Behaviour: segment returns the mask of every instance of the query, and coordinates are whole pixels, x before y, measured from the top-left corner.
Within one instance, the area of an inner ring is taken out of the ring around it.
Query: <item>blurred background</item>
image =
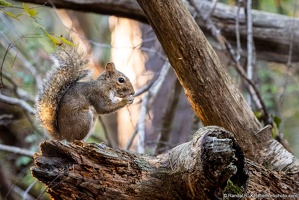
[[[56,46],[55,41],[59,41],[59,35],[64,37],[70,34],[77,38],[75,42],[91,47],[95,78],[102,72],[105,65],[108,61],[113,61],[118,69],[126,74],[130,79],[137,93],[133,104],[120,110],[114,114],[100,116],[93,134],[87,142],[103,142],[110,146],[153,155],[162,153],[177,145],[190,140],[197,129],[203,126],[192,110],[178,81],[152,29],[148,24],[133,19],[70,10],[58,9],[40,5],[5,0],[0,2],[0,56],[1,70],[0,85],[1,89],[0,94],[0,199],[49,199],[42,184],[38,183],[30,174],[30,168],[33,164],[33,154],[39,151],[39,144],[49,138],[37,122],[34,116],[35,109],[34,104],[37,92],[41,88],[43,78],[52,65],[49,55],[55,51]],[[251,63],[248,59],[247,40],[242,35],[242,27],[247,26],[243,19],[246,14],[244,1],[226,0],[228,1],[206,1],[213,6],[208,15],[196,21],[201,25],[210,17],[217,29],[223,31],[224,36],[231,44],[238,62],[242,66],[262,97],[266,110],[261,109],[260,103],[248,89],[245,82],[236,69],[234,60],[228,52],[210,32],[209,28],[205,26],[201,27],[233,79],[246,98],[253,111],[263,124],[268,124],[263,119],[263,114],[265,110],[269,115],[268,123],[273,125],[273,136],[282,142],[293,153],[298,157],[299,153],[299,68],[298,63],[299,55],[294,53],[298,45],[298,27],[292,24],[298,24],[299,11],[296,7],[299,0],[252,0],[252,9],[274,14],[278,14],[275,19],[290,19],[289,32],[284,40],[286,48],[281,50],[286,54],[280,55],[268,53],[268,48],[277,49],[275,41],[264,43],[253,37]],[[238,11],[231,18],[227,17],[227,21],[215,20],[211,15],[218,10],[213,7],[221,5],[228,13]],[[240,27],[236,29],[235,35],[227,35],[226,29],[235,24],[237,16],[240,21]],[[193,7],[194,15],[196,20],[200,13]],[[267,34],[277,34],[275,28]],[[196,5],[199,10],[202,6],[199,1]],[[188,6],[192,8],[192,1],[187,1]],[[257,21],[253,13],[253,24]],[[241,38],[236,37],[240,30]],[[259,25],[262,29],[264,24]]]

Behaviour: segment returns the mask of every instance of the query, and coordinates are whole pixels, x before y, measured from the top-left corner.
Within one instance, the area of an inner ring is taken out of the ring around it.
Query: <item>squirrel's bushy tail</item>
[[[63,44],[62,46],[58,47],[56,51],[52,56],[52,60],[54,61],[54,65],[52,69],[48,72],[44,81],[42,91],[39,91],[36,104],[36,116],[39,121],[48,132],[52,138],[60,140],[60,135],[57,130],[57,126],[56,119],[59,103],[61,99],[69,88],[78,81],[83,78],[90,74],[90,68],[88,67],[89,57],[87,51],[77,46],[72,46],[67,44]]]

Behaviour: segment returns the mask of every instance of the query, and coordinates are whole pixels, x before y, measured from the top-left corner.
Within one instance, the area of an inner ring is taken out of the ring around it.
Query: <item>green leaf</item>
[[[279,134],[279,128],[282,121],[281,118],[277,117],[279,116],[273,116],[272,114],[271,118],[273,119],[272,136],[274,138],[276,138]]]
[[[12,13],[8,11],[3,11],[6,15],[19,21],[20,21],[18,17],[20,15],[17,15],[17,16]]]
[[[276,123],[273,123],[272,132],[272,138],[276,138],[279,134],[279,130]]]
[[[0,5],[7,7],[12,7],[14,6],[10,3],[4,0],[0,0]]]
[[[57,36],[62,42],[71,46],[74,46],[74,43],[61,36]]]
[[[50,33],[45,32],[45,34],[53,43],[57,45],[61,45],[61,41],[60,43],[56,38],[49,34]]]
[[[37,13],[34,9],[27,7],[25,3],[23,3],[23,7],[28,14],[32,17],[35,17]]]
[[[260,120],[262,118],[263,114],[261,111],[255,111],[254,114],[256,118]]]
[[[279,128],[282,121],[279,117],[275,116],[274,115],[273,119],[278,128]]]

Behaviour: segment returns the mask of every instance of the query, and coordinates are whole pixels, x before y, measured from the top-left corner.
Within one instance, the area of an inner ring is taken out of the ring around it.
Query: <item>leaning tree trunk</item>
[[[158,157],[150,157],[119,150],[114,150],[102,145],[86,144],[79,142],[69,145],[64,145],[56,141],[47,141],[41,145],[41,154],[35,157],[36,167],[32,168],[33,175],[46,184],[49,192],[55,199],[90,199],[94,198],[103,199],[212,199],[226,197],[244,197],[248,195],[256,195],[252,197],[269,197],[276,198],[272,195],[295,195],[299,193],[298,171],[298,162],[296,158],[284,149],[281,145],[271,138],[271,128],[267,127],[261,130],[259,123],[221,64],[218,58],[186,8],[180,0],[168,0],[158,1],[138,0],[156,34],[178,77],[193,108],[205,125],[215,125],[223,127],[230,132],[214,127],[200,129],[191,142],[183,144]],[[244,159],[243,154],[248,160]]]
[[[271,138],[271,130],[265,131],[259,133],[261,126],[240,92],[234,85],[232,80],[224,68],[219,59],[201,31],[184,5],[181,0],[148,1],[144,0],[137,0],[144,11],[150,24],[153,28],[172,66],[173,67],[189,101],[194,110],[200,118],[204,125],[216,125],[234,133],[239,144],[245,152],[246,157],[260,163],[265,163],[275,169],[290,171],[298,171],[298,162],[296,158],[286,150],[276,141]]]

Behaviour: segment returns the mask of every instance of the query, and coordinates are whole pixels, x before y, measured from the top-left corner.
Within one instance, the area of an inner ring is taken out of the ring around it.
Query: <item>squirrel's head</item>
[[[127,76],[126,76],[121,72],[117,70],[116,70],[115,66],[113,62],[108,62],[105,68],[105,74],[107,82],[110,83],[110,89],[114,91],[114,95],[117,97],[123,98],[135,94],[135,92],[131,82],[130,81]]]

